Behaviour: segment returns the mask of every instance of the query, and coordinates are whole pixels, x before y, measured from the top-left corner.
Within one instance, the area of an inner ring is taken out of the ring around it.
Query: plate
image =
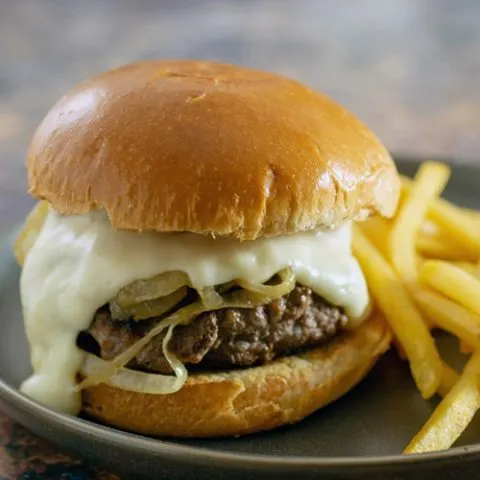
[[[207,440],[188,440],[154,439],[135,435],[95,424],[85,419],[55,413],[24,396],[17,389],[20,383],[30,372],[27,343],[24,335],[18,290],[19,272],[7,241],[0,258],[0,408],[40,436],[95,463],[124,474],[129,473],[135,477],[196,479],[203,478],[263,478],[270,475],[278,479],[298,475],[302,478],[425,478],[450,479],[477,478],[480,465],[480,418],[472,424],[456,446],[448,451],[421,455],[403,456],[399,454],[435,408],[436,401],[423,401],[413,383],[406,363],[399,360],[393,352],[386,354],[362,383],[338,401],[312,415],[300,423],[273,431],[238,438]],[[445,196],[462,205],[480,208],[480,196],[478,189],[480,170],[471,167],[457,166]],[[454,366],[461,367],[463,360],[459,354],[457,342],[447,335],[440,335],[437,340],[443,355]],[[400,169],[409,174],[415,171],[418,162],[398,160]]]

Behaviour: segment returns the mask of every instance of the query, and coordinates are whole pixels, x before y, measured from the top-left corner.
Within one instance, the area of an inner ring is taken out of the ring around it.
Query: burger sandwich
[[[32,139],[27,160],[29,191],[38,201],[16,239],[15,252],[22,269],[20,285],[23,313],[33,372],[20,387],[25,394],[56,410],[76,415],[81,411],[100,422],[147,435],[204,437],[247,434],[296,422],[346,393],[365,376],[377,359],[389,346],[390,334],[385,322],[372,306],[364,276],[350,248],[353,223],[374,215],[393,216],[399,198],[399,178],[392,158],[378,140],[357,118],[327,97],[280,75],[217,63],[186,61],[147,61],[123,66],[84,82],[60,99],[43,120]]]

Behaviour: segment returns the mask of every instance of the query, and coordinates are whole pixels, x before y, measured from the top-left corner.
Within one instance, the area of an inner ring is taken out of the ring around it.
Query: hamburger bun
[[[375,212],[390,217],[396,209],[400,187],[396,168],[388,152],[366,126],[346,110],[325,96],[282,76],[213,62],[177,61],[147,61],[125,66],[90,79],[67,94],[52,108],[35,133],[28,155],[28,179],[31,194],[50,203],[57,212],[70,215],[86,213],[96,209],[105,209],[114,228],[166,232],[185,231],[234,237],[241,240],[306,231],[322,227],[335,227],[347,219],[360,220]]]
[[[311,349],[302,354],[283,357],[267,365],[219,373],[191,374],[181,391],[167,395],[151,395],[121,390],[102,384],[83,391],[83,410],[90,416],[103,423],[131,431],[155,436],[196,437],[211,437],[241,435],[270,429],[297,422],[322,407],[332,402],[353,388],[370,370],[379,356],[386,351],[390,343],[391,335],[382,316],[376,312],[356,330],[349,331],[322,347]]]

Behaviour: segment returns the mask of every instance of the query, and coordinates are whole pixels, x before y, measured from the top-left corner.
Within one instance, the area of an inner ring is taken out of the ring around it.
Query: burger
[[[22,267],[20,286],[25,329],[29,344],[33,374],[20,386],[23,393],[55,410],[75,415],[82,412],[99,422],[138,433],[157,436],[200,437],[241,435],[294,423],[345,394],[364,377],[391,342],[389,328],[370,302],[366,281],[350,247],[353,224],[373,215],[393,216],[399,199],[399,176],[389,153],[363,123],[331,99],[283,76],[225,64],[185,60],[181,61],[146,61],[123,66],[87,80],[61,98],[41,123],[32,140],[27,159],[29,192],[39,200],[16,239],[15,254]]]

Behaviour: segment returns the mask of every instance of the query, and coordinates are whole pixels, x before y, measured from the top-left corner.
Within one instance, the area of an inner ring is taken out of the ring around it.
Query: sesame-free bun
[[[391,216],[396,209],[399,193],[399,180],[392,158],[374,135],[354,116],[329,98],[285,77],[250,69],[215,63],[185,60],[181,61],[147,61],[124,66],[92,78],[65,95],[49,112],[35,133],[28,155],[28,175],[30,192],[38,198],[45,199],[61,214],[83,214],[95,209],[105,209],[114,228],[138,230],[179,231],[232,236],[241,240],[335,226],[347,219],[362,219],[372,213]]]
[[[283,357],[267,365],[225,372],[206,374],[190,374],[184,387],[176,393],[165,395],[155,395],[138,393],[122,390],[103,384],[83,390],[83,411],[98,421],[127,430],[148,435],[184,437],[213,437],[239,435],[266,430],[297,422],[322,407],[334,401],[355,386],[369,371],[377,359],[389,346],[391,335],[382,316],[376,313],[357,329],[346,332],[325,346],[309,350],[303,354]]]

